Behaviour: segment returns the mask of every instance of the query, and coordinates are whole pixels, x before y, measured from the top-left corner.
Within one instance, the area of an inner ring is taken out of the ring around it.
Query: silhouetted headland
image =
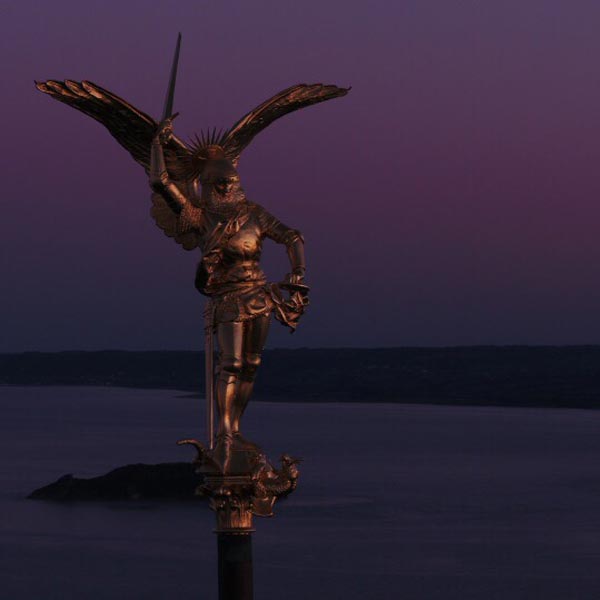
[[[142,464],[133,464],[117,468],[104,475],[91,478],[77,478],[70,474],[64,476],[50,484],[35,490],[28,497],[28,499],[58,501],[126,501],[130,500],[189,501],[199,498],[195,494],[196,487],[201,483],[201,477],[194,472],[193,464],[189,463],[165,463],[152,465]]]
[[[385,402],[593,408],[600,406],[600,346],[479,346],[475,347],[361,349],[274,349],[265,352],[255,395],[255,400],[325,402]],[[150,352],[100,351],[96,352],[25,353],[0,355],[0,384],[17,385],[81,385],[171,389],[198,394],[203,394],[203,353],[187,351],[156,351]]]

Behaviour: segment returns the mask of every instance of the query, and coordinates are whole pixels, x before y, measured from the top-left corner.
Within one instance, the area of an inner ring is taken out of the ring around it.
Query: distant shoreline
[[[284,349],[266,350],[256,386],[255,399],[267,401],[324,402],[371,402],[452,405],[576,408],[600,408],[600,346],[483,346],[432,348],[328,349]],[[177,390],[183,393],[203,395],[203,353],[191,351],[67,351],[54,353],[32,352],[0,355],[0,385],[37,386],[87,386]]]
[[[379,400],[359,399],[351,400],[320,398],[313,398],[309,400],[293,397],[253,397],[252,402],[303,404],[339,404],[372,405],[384,406],[393,404],[411,406],[448,406],[460,408],[490,408],[543,409],[578,410],[593,411],[600,408],[600,406],[574,406],[534,404],[523,403],[518,405],[507,403],[476,402],[462,401],[460,399],[446,400],[432,398],[422,399],[403,398],[399,400]],[[116,385],[74,384],[10,384],[0,383],[0,390],[14,388],[84,388],[145,391],[170,391],[177,394],[176,398],[182,398],[194,401],[205,401],[205,395],[184,390],[171,388],[143,387]]]

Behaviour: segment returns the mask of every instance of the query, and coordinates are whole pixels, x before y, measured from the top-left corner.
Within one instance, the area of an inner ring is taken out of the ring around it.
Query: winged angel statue
[[[308,303],[305,276],[304,241],[300,232],[283,224],[259,205],[247,199],[236,168],[242,152],[256,135],[277,119],[293,111],[347,94],[348,89],[322,84],[298,84],[281,91],[245,115],[224,133],[213,130],[196,135],[194,141],[186,143],[173,134],[172,104],[179,49],[178,43],[162,120],[158,122],[117,95],[89,81],[51,80],[35,83],[39,90],[99,121],[146,171],[153,192],[151,214],[160,229],[186,250],[200,249],[202,256],[195,277],[196,288],[208,298],[206,313],[207,359],[207,393],[209,404],[209,437],[212,454],[225,472],[232,450],[251,451],[257,447],[240,434],[240,420],[248,403],[267,336],[271,314],[294,331]],[[269,283],[259,265],[264,238],[269,238],[285,246],[290,263],[290,272],[283,283]],[[216,391],[218,425],[215,446],[213,430],[212,398]],[[218,342],[218,358],[215,370],[212,364],[214,334]]]

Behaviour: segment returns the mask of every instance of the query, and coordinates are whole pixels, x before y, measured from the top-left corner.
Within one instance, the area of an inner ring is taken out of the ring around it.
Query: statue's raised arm
[[[172,124],[173,118],[169,117],[161,122],[152,141],[151,151],[150,172],[150,177],[149,182],[152,190],[161,196],[175,215],[180,215],[188,201],[187,197],[171,178],[167,168],[164,153],[164,147],[168,147],[173,137],[173,128]]]

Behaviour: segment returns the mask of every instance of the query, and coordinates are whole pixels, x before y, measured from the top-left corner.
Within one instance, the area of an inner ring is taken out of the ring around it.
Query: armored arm
[[[172,135],[172,128],[171,119],[167,119],[160,125],[157,133],[152,140],[150,162],[150,174],[149,183],[153,191],[161,195],[170,208],[175,214],[179,215],[187,203],[187,199],[174,182],[170,178],[165,163],[163,145],[169,142]]]
[[[264,236],[273,240],[277,243],[285,245],[286,247],[291,269],[290,273],[287,277],[289,283],[298,284],[302,283],[306,269],[304,251],[304,238],[300,232],[285,225],[262,208],[257,206],[259,211],[261,224]]]
[[[282,282],[271,286],[271,297],[275,304],[275,318],[288,327],[294,332],[309,303],[308,296],[309,287],[304,284],[305,269],[304,241],[300,232],[294,229],[289,228],[271,217],[272,226],[267,235],[275,241],[285,245],[290,263],[290,271]],[[282,290],[286,290],[289,294],[287,298],[282,294]]]
[[[299,284],[303,282],[306,269],[304,251],[304,239],[300,232],[296,230],[290,230],[291,235],[289,240],[286,244],[288,257],[290,262],[291,271],[288,277],[289,283],[295,284]]]

